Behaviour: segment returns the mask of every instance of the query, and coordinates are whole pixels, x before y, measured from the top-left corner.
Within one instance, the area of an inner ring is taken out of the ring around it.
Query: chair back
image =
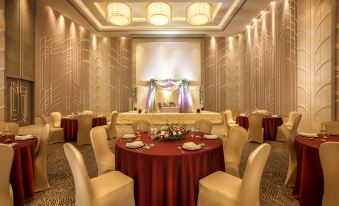
[[[248,134],[247,130],[240,126],[235,126],[230,129],[230,130],[227,137],[227,143],[224,152],[224,156],[226,168],[226,171],[231,174],[235,176],[239,177],[239,167],[241,159],[241,157],[244,145],[248,142]]]
[[[106,127],[100,126],[98,127],[92,128],[90,132],[90,137],[98,169],[98,175],[100,175],[106,173],[106,172],[114,170],[115,157],[113,153],[111,151],[108,144],[107,138],[107,134],[105,128]],[[108,164],[111,163],[111,168]]]
[[[339,192],[339,177],[338,179],[339,169],[338,159],[339,157],[339,142],[327,142],[322,144],[319,148],[319,154],[323,172],[324,178],[324,190],[322,202],[322,205],[325,206],[339,205],[338,190]]]
[[[19,125],[17,123],[13,122],[1,122],[0,125],[0,131],[2,132],[6,132],[7,129],[9,133],[11,135],[17,135],[19,131]]]
[[[222,119],[224,124],[225,134],[227,136],[230,129],[230,127],[227,121],[226,114],[226,112],[221,112]]]
[[[62,127],[61,126],[61,113],[59,112],[52,112],[51,115],[53,126],[53,127],[58,128]]]
[[[81,154],[73,145],[69,143],[65,143],[63,147],[67,159],[71,169],[74,180],[75,188],[75,205],[78,206],[88,206],[92,205],[91,200],[93,196],[93,192],[85,163]]]
[[[0,196],[1,204],[4,205],[13,205],[13,200],[11,196],[10,189],[10,181],[9,183],[10,178],[10,174],[12,166],[14,156],[14,152],[13,148],[6,144],[0,144],[0,161],[1,165],[0,180]]]
[[[119,113],[117,111],[113,111],[111,114],[111,120],[109,126],[108,124],[108,129],[109,133],[108,131],[109,136],[108,138],[110,139],[114,137],[117,137],[117,131],[116,124]]]
[[[213,125],[211,121],[203,119],[195,121],[195,125],[198,129],[199,127],[199,132],[202,132],[210,134],[212,130],[212,127]]]
[[[49,184],[47,172],[47,166],[46,162],[47,156],[47,151],[49,139],[49,135],[50,127],[47,123],[43,128],[41,136],[39,149],[36,154],[35,159],[34,188],[34,192],[45,190],[49,188]]]
[[[39,117],[41,118],[41,122],[43,126],[47,124],[49,124],[47,117],[43,115],[44,116]]]
[[[269,144],[263,143],[265,144],[262,144],[252,152],[248,158],[248,159],[239,194],[239,206],[258,205],[259,205],[259,191],[262,174],[268,158],[270,153],[271,147]]]
[[[295,118],[294,117],[293,125],[290,131],[290,138],[294,138],[294,136],[296,136],[298,129],[302,116],[301,114],[297,114]]]
[[[299,114],[299,113],[295,111],[291,111],[289,114],[288,120],[285,124],[285,125],[292,126],[293,125],[296,118]]]
[[[134,132],[140,131],[141,132],[146,132],[150,131],[151,125],[148,121],[144,120],[136,120],[138,121],[133,121],[132,124],[132,128]]]
[[[327,122],[323,122],[320,124],[326,128],[326,132],[329,134],[334,134],[339,135],[339,121],[331,121]]]
[[[248,133],[249,131],[249,140],[252,141],[262,143],[263,141],[263,134],[262,125],[263,117],[261,114],[255,113],[251,113],[248,118],[249,124]]]
[[[232,114],[232,111],[231,110],[227,110],[225,111],[226,117],[227,122],[231,123],[234,122]]]
[[[90,131],[92,128],[92,115],[79,115],[78,118],[78,128],[77,139],[77,143],[78,145],[87,144],[91,144],[90,137]]]

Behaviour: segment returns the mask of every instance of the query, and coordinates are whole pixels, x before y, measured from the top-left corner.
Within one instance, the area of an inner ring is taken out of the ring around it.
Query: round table
[[[187,135],[184,140],[180,140],[168,142],[151,141],[149,134],[141,134],[141,140],[147,144],[154,144],[155,146],[148,150],[135,150],[126,148],[127,141],[122,139],[118,140],[115,147],[116,169],[134,179],[135,197],[136,205],[143,206],[173,205],[174,206],[179,205],[192,206],[196,205],[198,195],[199,179],[200,179],[216,171],[225,171],[222,141],[220,139],[214,140],[200,140],[200,138],[194,138],[190,135]],[[191,141],[198,143],[204,143],[210,147],[205,149],[205,148],[195,151],[188,151],[183,149],[179,149],[178,145]]]
[[[283,124],[283,120],[282,117],[264,117],[263,120],[262,125],[264,129],[264,139],[267,140],[276,140],[277,128]],[[248,116],[237,116],[236,119],[236,123],[245,128],[246,129],[248,129],[249,125]]]
[[[310,205],[321,206],[322,202],[323,190],[323,174],[322,167],[320,162],[319,153],[319,146],[326,141],[318,139],[308,139],[304,137],[300,136],[295,136],[295,145],[297,156],[298,165],[297,168],[297,172],[294,190],[293,191],[293,195],[298,199],[301,206],[306,206]],[[339,136],[326,135],[327,137],[327,141],[334,141],[339,142]]]
[[[10,177],[10,182],[12,186],[13,192],[14,204],[16,205],[24,203],[26,199],[33,197],[34,193],[34,176],[35,154],[35,150],[37,143],[37,138],[32,138],[34,139],[16,141],[16,140],[9,142],[12,143],[18,143],[13,147],[14,153],[14,157],[11,170]],[[5,139],[7,137],[0,137],[0,143],[6,144]],[[14,135],[10,137],[14,140]]]
[[[65,141],[77,141],[78,121],[76,117],[63,117],[61,120],[61,126],[64,130],[64,135]],[[107,120],[105,116],[93,116],[92,119],[92,127],[101,126],[101,125],[105,125],[107,124]]]

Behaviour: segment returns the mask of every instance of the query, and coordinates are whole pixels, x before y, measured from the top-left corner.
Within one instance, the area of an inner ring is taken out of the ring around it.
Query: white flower
[[[179,135],[183,134],[179,131],[178,134]]]
[[[161,131],[161,135],[164,135],[165,133],[165,131]]]
[[[173,135],[176,135],[177,134],[174,130],[173,133]]]
[[[168,136],[169,138],[169,134],[167,132],[164,136],[167,138]]]

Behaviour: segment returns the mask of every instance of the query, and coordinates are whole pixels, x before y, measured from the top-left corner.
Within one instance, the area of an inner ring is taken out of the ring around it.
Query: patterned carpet
[[[47,190],[42,192],[36,193],[33,198],[27,201],[26,205],[44,205],[48,206],[65,205],[74,205],[74,197],[75,193],[74,188],[74,184],[72,174],[63,150],[62,143],[49,145],[47,157],[47,163],[48,175],[51,187]],[[287,172],[288,160],[288,150],[284,143],[280,142],[267,141],[272,147],[271,153],[264,171],[262,178],[260,192],[260,201],[262,206],[277,206],[290,205],[288,206],[298,205],[298,203],[291,194],[292,190],[283,186],[283,183]],[[97,170],[93,151],[90,145],[76,146],[81,152],[85,161],[90,178],[97,176]],[[248,143],[245,147],[242,155],[242,159],[240,171],[241,175],[243,174],[248,156],[259,144],[252,143]],[[118,126],[119,133],[126,133],[131,131],[130,126]],[[215,126],[213,129],[213,133],[222,134],[222,126]],[[109,142],[111,150],[114,151],[114,141],[110,140]],[[26,128],[28,132],[30,130]]]

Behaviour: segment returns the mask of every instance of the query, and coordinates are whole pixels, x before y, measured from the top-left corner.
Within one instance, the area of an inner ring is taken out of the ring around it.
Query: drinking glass
[[[137,136],[136,140],[141,140],[140,135],[140,130],[138,128],[137,132]]]
[[[325,126],[324,125],[321,125],[320,129],[319,127],[319,130],[322,136],[322,140],[325,141],[327,140],[327,138],[325,134],[326,134],[326,130],[327,131]]]

